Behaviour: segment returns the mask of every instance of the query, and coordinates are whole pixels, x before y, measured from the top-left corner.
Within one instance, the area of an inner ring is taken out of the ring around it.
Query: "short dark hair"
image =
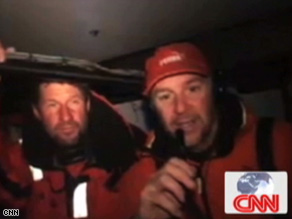
[[[64,79],[50,78],[46,78],[44,79],[40,79],[35,81],[32,86],[31,89],[30,94],[31,92],[31,103],[36,106],[38,105],[40,98],[40,86],[43,84],[50,83],[69,84],[78,88],[82,93],[83,94],[86,101],[90,98],[90,89],[87,83],[80,82],[75,80]]]

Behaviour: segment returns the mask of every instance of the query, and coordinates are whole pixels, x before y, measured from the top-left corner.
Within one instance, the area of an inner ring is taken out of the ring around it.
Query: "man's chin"
[[[66,147],[71,146],[78,144],[79,140],[79,138],[78,137],[72,138],[62,138],[60,137],[56,139],[58,144],[58,145]]]
[[[196,151],[196,150],[200,150],[199,146],[201,143],[202,139],[200,135],[190,135],[188,136],[189,135],[185,136],[185,143],[187,147]]]

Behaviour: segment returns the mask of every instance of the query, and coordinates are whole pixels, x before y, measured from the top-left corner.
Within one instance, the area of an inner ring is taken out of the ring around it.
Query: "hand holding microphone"
[[[141,197],[141,203],[139,213],[139,218],[153,218],[157,219],[168,218],[181,218],[185,209],[184,209],[188,202],[190,202],[190,195],[194,193],[197,189],[197,185],[194,179],[196,178],[197,172],[197,168],[194,166],[187,163],[185,159],[187,159],[187,149],[184,143],[184,134],[182,130],[178,130],[176,133],[177,141],[178,139],[180,150],[180,155],[177,156],[181,158],[172,158],[155,174],[147,185],[142,192]]]

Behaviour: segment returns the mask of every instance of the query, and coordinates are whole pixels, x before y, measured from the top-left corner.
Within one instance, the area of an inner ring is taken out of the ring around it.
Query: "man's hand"
[[[186,191],[188,190],[195,191],[196,187],[196,184],[194,179],[196,175],[196,169],[194,166],[190,166],[189,164],[182,160],[177,158],[173,158],[167,162],[162,169],[157,172],[143,190],[141,194],[141,203],[139,211],[139,218],[152,219],[152,218],[159,219],[169,218],[176,217],[181,218],[183,214],[182,208],[186,201]]]
[[[15,52],[15,49],[11,47],[6,49],[4,47],[2,43],[0,41],[0,63],[1,63],[5,62],[7,58],[7,54],[10,53]]]
[[[6,59],[6,52],[1,42],[0,43],[0,63],[3,63]]]

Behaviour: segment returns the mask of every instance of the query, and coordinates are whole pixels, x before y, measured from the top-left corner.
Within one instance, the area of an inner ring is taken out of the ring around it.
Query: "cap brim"
[[[175,71],[171,71],[161,75],[157,77],[147,86],[143,92],[143,93],[144,96],[148,96],[155,85],[160,81],[168,77],[173,76],[180,74],[195,74],[204,77],[208,77],[210,75],[207,71],[206,73],[200,72],[198,70],[190,69],[181,69],[183,70]]]

